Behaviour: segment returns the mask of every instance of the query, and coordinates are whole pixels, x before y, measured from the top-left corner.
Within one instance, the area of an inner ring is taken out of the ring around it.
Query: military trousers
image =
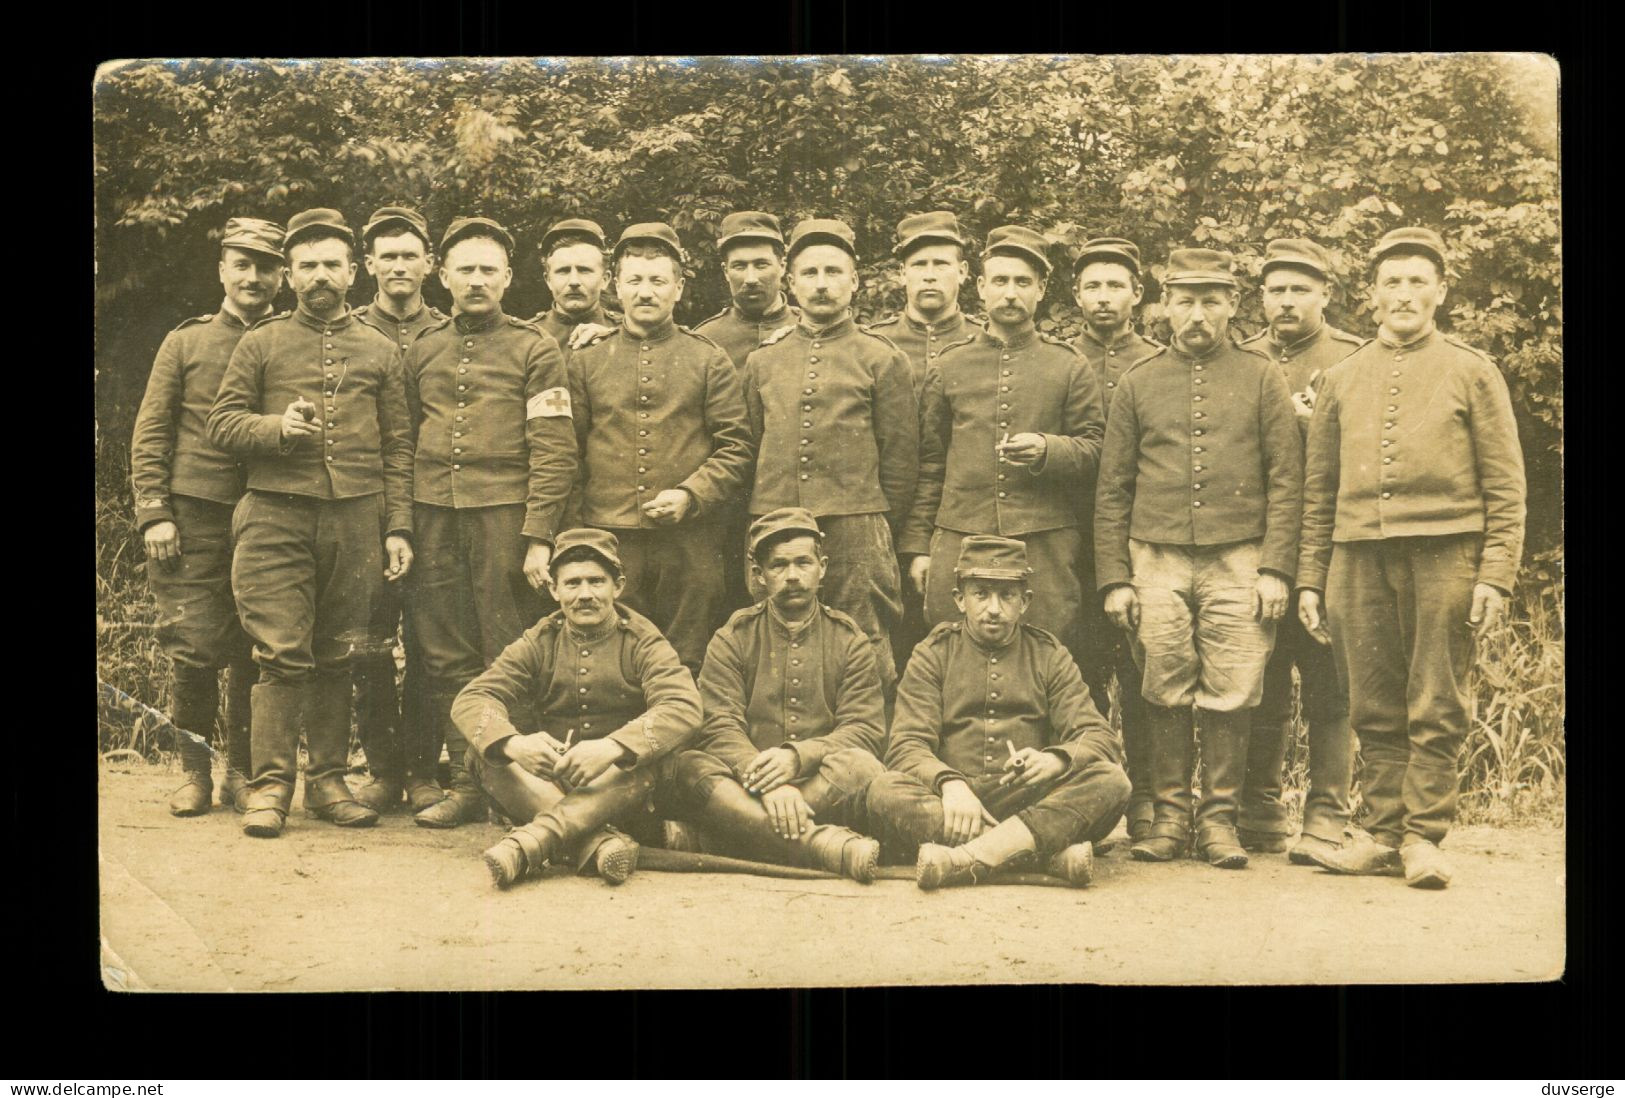
[[[171,496],[171,507],[180,542],[181,556],[169,567],[149,562],[149,582],[157,609],[157,640],[179,675],[187,671],[210,672],[250,660],[250,642],[240,623],[232,588],[232,526],[234,505],[180,495]]]
[[[848,748],[829,752],[811,773],[797,777],[789,783],[801,789],[819,824],[834,824],[864,831],[867,827],[866,792],[873,780],[885,772],[884,764],[868,751]],[[685,811],[691,814],[709,801],[717,785],[722,782],[739,782],[728,763],[704,751],[688,750],[678,755],[676,763],[676,782]]]
[[[373,776],[400,782],[409,771],[415,776],[429,776],[438,760],[440,745],[439,731],[427,717],[423,695],[423,674],[414,625],[404,610],[404,582],[383,583],[369,629],[369,644],[364,654],[358,652],[354,667],[356,729]],[[398,632],[405,660],[401,684],[397,690],[394,648]]]
[[[722,623],[727,587],[724,558],[726,527],[715,521],[690,521],[667,527],[647,529],[608,529],[616,536],[627,586],[619,601],[649,618],[669,641],[683,664],[697,677],[712,635]]]
[[[424,694],[454,694],[486,669],[506,646],[540,618],[541,602],[522,571],[527,544],[522,532],[526,506],[517,504],[457,509],[419,503],[414,505],[415,557],[407,599],[425,678]]]
[[[1098,842],[1108,836],[1122,817],[1132,791],[1127,774],[1114,761],[1097,759],[1065,772],[1050,782],[1030,789],[999,785],[999,775],[970,780],[971,789],[989,813],[1001,821],[1014,816],[1020,818],[1033,835],[1039,856],[1045,858],[1078,841]],[[879,827],[884,860],[894,863],[913,861],[922,842],[942,843],[944,818],[941,796],[913,775],[888,770],[870,785],[866,799],[871,820]]]
[[[1153,796],[1150,771],[1151,747],[1142,687],[1143,676],[1134,654],[1134,646],[1128,633],[1118,628],[1104,613],[1102,596],[1091,594],[1086,599],[1080,618],[1079,668],[1092,699],[1102,714],[1107,714],[1109,686],[1115,676],[1117,686],[1117,721],[1124,745],[1127,772],[1134,788],[1126,814],[1132,827],[1137,819],[1148,823],[1152,817]],[[1085,590],[1093,590],[1092,581]]]
[[[232,566],[232,586],[243,627],[253,642],[262,683],[302,682],[318,673],[349,675],[354,655],[367,647],[369,623],[383,578],[384,499],[382,493],[337,500],[251,490],[237,503],[232,520],[236,549]]]
[[[1458,756],[1468,730],[1468,680],[1475,638],[1468,622],[1482,545],[1481,534],[1334,543],[1324,604],[1336,655],[1349,687],[1350,715],[1362,757],[1361,784],[1367,811],[1366,828],[1378,842],[1397,846],[1423,840],[1438,843],[1445,837],[1455,817],[1459,785]]]
[[[1347,695],[1330,646],[1316,642],[1298,621],[1294,605],[1277,625],[1276,644],[1265,670],[1262,701],[1253,714],[1245,782],[1240,799],[1239,824],[1242,830],[1271,835],[1290,835],[1289,809],[1282,797],[1282,772],[1294,731],[1292,696],[1294,666],[1299,674],[1301,712],[1307,728],[1309,788],[1304,806],[1303,833],[1332,842],[1340,842],[1349,820],[1354,750]]]
[[[1076,657],[1082,592],[1077,571],[1084,541],[1080,528],[1069,527],[1021,535],[1032,572],[1028,581],[1034,596],[1024,621],[1054,634]],[[930,626],[960,618],[952,594],[958,582],[954,571],[963,541],[969,534],[937,527],[930,540],[930,563],[925,601],[925,615]]]
[[[898,675],[890,638],[902,619],[901,581],[890,528],[883,513],[819,516],[817,522],[824,535],[822,549],[830,562],[819,593],[820,601],[851,616],[871,641],[883,688],[889,698],[893,693]]]

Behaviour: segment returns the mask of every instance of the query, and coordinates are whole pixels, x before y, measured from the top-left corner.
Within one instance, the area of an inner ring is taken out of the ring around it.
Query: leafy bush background
[[[98,78],[94,98],[97,253],[98,580],[102,675],[138,697],[158,702],[162,685],[137,681],[157,650],[140,626],[139,544],[131,542],[126,474],[129,429],[158,342],[179,319],[218,307],[214,268],[221,224],[233,214],[286,219],[307,206],[335,206],[357,225],[378,205],[404,202],[423,210],[437,231],[455,215],[479,212],[505,223],[520,241],[509,311],[526,316],[547,306],[534,245],[547,225],[563,216],[592,216],[613,234],[634,220],[669,220],[689,250],[693,274],[677,319],[694,324],[727,303],[713,243],[718,220],[733,208],[769,209],[790,225],[806,216],[841,216],[855,227],[862,257],[859,316],[873,319],[901,308],[902,283],[889,251],[896,221],[920,209],[951,208],[978,240],[999,223],[1020,222],[1047,233],[1059,268],[1084,238],[1111,233],[1139,241],[1154,283],[1170,247],[1196,243],[1234,251],[1252,283],[1266,241],[1276,235],[1308,235],[1331,248],[1342,282],[1331,319],[1364,336],[1375,331],[1364,297],[1364,256],[1381,233],[1404,223],[1437,226],[1452,249],[1453,287],[1443,325],[1497,359],[1511,387],[1530,476],[1529,554],[1517,619],[1556,647],[1529,661],[1559,680],[1539,741],[1561,752],[1561,555],[1562,303],[1555,65],[1540,56],[1463,54],[1459,56],[942,58],[768,60],[171,62],[113,65]],[[1063,276],[1048,287],[1039,324],[1065,338],[1082,323]],[[1263,327],[1256,294],[1246,294],[1237,326],[1246,334]],[[1143,309],[1142,325],[1160,335],[1156,304]],[[358,304],[373,292],[365,275],[350,297]],[[429,299],[447,304],[432,279]]]

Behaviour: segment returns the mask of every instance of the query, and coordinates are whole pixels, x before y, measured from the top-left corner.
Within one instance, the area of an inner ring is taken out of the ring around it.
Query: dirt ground
[[[1095,886],[1085,890],[1006,885],[922,893],[910,882],[799,881],[737,876],[640,872],[619,889],[577,876],[528,882],[505,894],[494,890],[477,854],[502,835],[492,824],[432,832],[392,814],[373,830],[345,831],[294,812],[280,841],[248,839],[228,809],[190,820],[172,819],[164,808],[177,774],[159,767],[105,766],[101,775],[100,862],[103,981],[111,989],[275,991],[730,987],[993,983],[1205,984],[1524,981],[1556,978],[1564,965],[1564,838],[1561,831],[1460,828],[1447,843],[1458,876],[1446,892],[1422,892],[1395,879],[1342,877],[1289,864],[1285,855],[1257,855],[1247,870],[1226,873],[1195,861],[1148,865],[1132,861],[1122,845],[1099,859]],[[831,940],[837,944],[799,949],[786,943]]]

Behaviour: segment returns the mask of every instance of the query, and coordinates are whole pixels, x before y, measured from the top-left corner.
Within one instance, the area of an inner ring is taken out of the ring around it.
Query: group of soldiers
[[[1070,270],[1085,329],[1071,344],[1039,332],[1034,319],[1053,272],[1047,239],[1024,225],[993,229],[977,257],[981,321],[958,308],[975,249],[951,212],[921,212],[897,225],[905,311],[871,327],[853,321],[858,249],[848,224],[741,211],[722,219],[717,246],[733,304],[692,330],[673,323],[689,261],[671,225],[632,224],[613,243],[592,220],[561,220],[539,242],[552,306],[531,321],[504,314],[516,242],[495,220],[459,217],[434,242],[420,213],[386,206],[356,233],[334,209],[226,223],[219,267],[223,306],[172,331],[159,350],[133,435],[133,488],[167,655],[185,779],[169,811],[198,816],[214,802],[210,746],[226,669],[226,771],[220,794],[252,837],[279,836],[294,797],[301,732],[306,744],[303,807],[338,826],[367,826],[404,803],[423,827],[455,827],[495,809],[515,827],[483,857],[502,888],[558,865],[622,882],[649,843],[820,869],[868,882],[880,861],[914,862],[920,888],[975,882],[1023,864],[1087,885],[1097,845],[1125,818],[1134,858],[1244,867],[1250,851],[1289,852],[1291,862],[1445,887],[1452,871],[1437,847],[1453,821],[1473,639],[1499,615],[1521,559],[1525,483],[1507,386],[1489,358],[1434,328],[1448,286],[1445,244],[1431,229],[1394,229],[1370,256],[1378,339],[1366,342],[1325,322],[1335,278],[1327,251],[1309,239],[1270,240],[1261,266],[1265,332],[1238,344],[1229,330],[1241,293],[1232,256],[1204,248],[1174,249],[1159,284],[1172,345],[1152,343],[1133,324],[1146,289],[1138,247],[1121,237],[1089,240]],[[1309,736],[1309,791],[1295,842],[1282,792],[1296,666]],[[367,306],[348,308],[359,252],[378,289]],[[1349,828],[1356,736],[1367,820]],[[450,317],[425,304],[421,286],[434,273],[451,295]],[[353,715],[368,773],[346,777]],[[285,277],[298,307],[270,315]],[[1102,715],[1115,679],[1120,732]]]

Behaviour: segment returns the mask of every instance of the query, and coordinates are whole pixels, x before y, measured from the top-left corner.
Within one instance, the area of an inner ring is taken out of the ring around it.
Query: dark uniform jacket
[[[570,352],[570,341],[580,324],[589,323],[606,327],[616,327],[621,323],[621,317],[608,312],[603,304],[599,302],[587,316],[579,320],[572,320],[551,308],[531,319],[531,323],[553,338],[567,358]]]
[[[1079,525],[1078,496],[1095,481],[1104,431],[1102,400],[1096,379],[1081,356],[1066,344],[1027,329],[1007,344],[987,330],[948,348],[930,371],[922,408],[921,473],[916,506],[899,544],[899,553],[927,553],[932,525],[957,532],[1012,537]],[[1046,439],[1046,455],[1037,467],[1007,463],[993,448],[1005,435],[1039,433]]]
[[[758,347],[772,334],[781,328],[795,325],[800,319],[800,310],[790,304],[781,296],[775,307],[764,313],[760,319],[753,321],[745,317],[734,307],[730,307],[695,326],[694,331],[711,339],[721,346],[738,369],[743,370],[748,355]]]
[[[913,379],[917,398],[923,398],[929,368],[943,351],[975,333],[977,327],[960,311],[956,310],[953,316],[935,325],[928,325],[909,315],[906,311],[868,326],[868,330],[886,337],[907,354],[913,368]]]
[[[134,425],[131,446],[131,475],[137,525],[140,531],[157,522],[174,521],[172,493],[225,504],[235,503],[243,492],[243,471],[236,457],[221,451],[208,437],[207,420],[229,360],[247,327],[232,311],[222,308],[219,312],[189,319],[167,334],[158,351]]]
[[[705,713],[703,729],[694,746],[728,763],[740,779],[758,752],[785,746],[797,755],[799,776],[811,775],[830,751],[858,748],[879,758],[885,738],[883,699],[871,642],[850,616],[820,604],[807,622],[792,628],[764,601],[736,612],[710,642],[698,682]]]
[[[471,744],[489,760],[501,761],[492,750],[502,741],[520,732],[508,717],[517,707],[537,714],[541,730],[568,742],[609,738],[631,753],[640,768],[689,743],[701,724],[701,705],[693,678],[656,627],[648,619],[618,604],[615,619],[590,637],[576,633],[559,610],[544,617],[504,649],[489,668],[463,688],[452,705],[452,718]]]
[[[1521,558],[1526,504],[1525,470],[1507,386],[1495,363],[1480,351],[1434,330],[1412,343],[1397,346],[1380,339],[1366,344],[1326,372],[1309,433],[1299,586],[1323,589],[1334,542],[1474,533],[1484,534],[1478,580],[1510,593]]]
[[[1086,324],[1082,331],[1071,341],[1071,345],[1084,357],[1091,367],[1100,386],[1107,415],[1122,375],[1137,362],[1164,349],[1161,344],[1141,335],[1131,327],[1108,344],[1101,342]]]
[[[1290,394],[1304,393],[1317,394],[1329,368],[1365,344],[1365,340],[1323,322],[1315,333],[1289,344],[1276,342],[1272,329],[1268,328],[1241,342],[1241,346],[1265,355],[1281,366]],[[1308,421],[1299,416],[1300,433],[1307,437]]]
[[[414,340],[424,331],[447,319],[446,314],[424,302],[410,317],[395,317],[376,299],[351,311],[353,317],[374,327],[398,345],[403,354]]]
[[[410,533],[412,526],[411,501],[413,450],[400,355],[390,339],[348,313],[328,323],[300,309],[263,320],[244,334],[232,355],[208,421],[209,438],[224,451],[247,459],[247,488],[327,499],[345,499],[384,493],[386,532]],[[288,404],[300,398],[316,404],[317,434],[284,442],[279,423]]]
[[[1260,567],[1290,580],[1295,572],[1302,494],[1302,444],[1286,384],[1279,370],[1263,356],[1225,340],[1201,358],[1171,347],[1141,361],[1123,376],[1112,404],[1096,498],[1096,579],[1098,589],[1131,582],[1129,539],[1175,546],[1212,546],[1262,538]]]
[[[1023,623],[1012,642],[1003,650],[987,650],[973,641],[962,620],[938,624],[915,651],[898,686],[896,709],[885,760],[887,768],[909,774],[939,793],[943,782],[957,777],[968,781],[999,776],[1009,757],[1009,746],[1047,750],[1061,756],[1072,773],[1099,759],[1123,765],[1122,740],[1095,707],[1073,660],[1053,634]]]
[[[661,491],[680,487],[693,495],[696,518],[743,494],[752,470],[754,450],[738,371],[720,345],[680,327],[669,320],[642,339],[623,328],[573,352],[568,369],[575,433],[582,455],[581,520],[591,525],[614,528],[656,528],[640,508]]]
[[[470,508],[525,503],[523,535],[548,542],[557,531],[578,465],[566,373],[557,344],[527,322],[497,312],[484,317],[461,315],[443,320],[420,335],[406,354],[404,371],[416,442],[412,498],[419,503],[451,508]]]
[[[848,317],[825,329],[813,330],[804,322],[770,339],[747,357],[746,402],[758,454],[754,486],[747,509],[753,516],[791,505],[808,508],[815,517],[884,513],[895,527],[905,519],[913,502],[919,463],[918,411],[907,357],[886,339],[863,331]]]

